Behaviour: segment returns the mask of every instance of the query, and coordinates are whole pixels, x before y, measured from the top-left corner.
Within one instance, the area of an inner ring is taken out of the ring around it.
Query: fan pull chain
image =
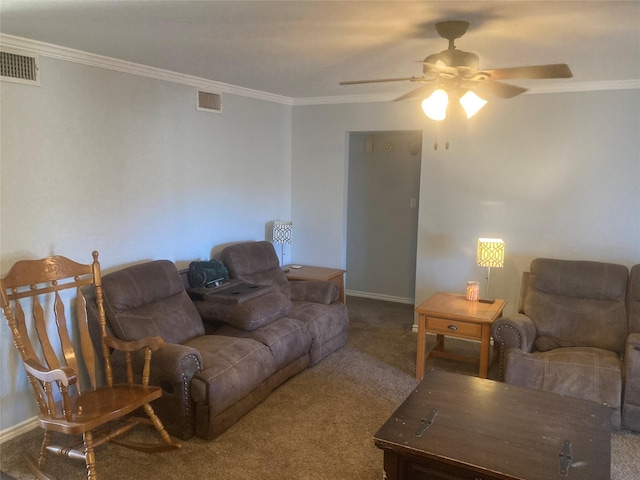
[[[445,150],[449,150],[449,144],[450,146],[449,137],[449,122],[447,118],[446,123],[447,121],[445,128]],[[436,125],[436,129],[434,145],[434,150],[438,150],[438,145],[440,129],[440,123],[439,121]]]
[[[445,128],[446,131],[445,132],[446,137],[445,150],[449,150],[449,130],[450,132],[449,125],[449,117],[447,116],[446,120],[445,118],[446,123]]]
[[[449,144],[450,146],[449,137],[449,118],[446,118],[444,127],[445,131],[445,150],[449,150]],[[438,150],[438,145],[440,133],[441,125],[444,122],[436,122],[435,136],[434,147],[433,145],[434,150]]]

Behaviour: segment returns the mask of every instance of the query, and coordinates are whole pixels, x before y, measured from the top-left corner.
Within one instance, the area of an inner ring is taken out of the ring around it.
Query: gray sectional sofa
[[[330,282],[294,282],[300,285],[290,285],[280,268],[273,246],[267,242],[247,242],[229,247],[222,254],[232,278],[227,285],[205,291],[193,289],[190,297],[181,274],[172,262],[165,260],[152,261],[118,270],[103,277],[104,304],[110,334],[128,340],[160,335],[165,341],[165,347],[153,354],[150,383],[163,387],[163,396],[152,405],[169,433],[185,440],[195,435],[205,439],[213,439],[263,400],[279,385],[308,366],[315,364],[347,342],[348,313],[345,305],[338,301],[338,287]],[[116,352],[112,355],[115,379],[126,376],[124,358]],[[238,300],[230,289],[259,285],[246,301]],[[90,317],[97,318],[95,304],[89,305]]]

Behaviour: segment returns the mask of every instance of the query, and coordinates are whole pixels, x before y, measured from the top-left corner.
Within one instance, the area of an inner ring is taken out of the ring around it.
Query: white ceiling
[[[510,82],[524,86],[561,84],[578,87],[585,84],[638,81],[640,77],[640,1],[422,1],[299,1],[83,0],[0,0],[0,31],[4,33],[291,98],[405,93],[416,86],[407,82],[339,87],[338,81],[421,75],[421,60],[428,55],[448,48],[447,40],[440,38],[435,30],[435,22],[445,20],[465,20],[471,23],[469,31],[455,43],[458,48],[480,54],[481,68],[496,68],[553,63],[568,63],[574,74],[573,79]]]

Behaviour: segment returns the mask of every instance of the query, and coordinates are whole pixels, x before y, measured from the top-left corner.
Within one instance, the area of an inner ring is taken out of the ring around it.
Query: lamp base
[[[482,303],[491,304],[495,303],[495,299],[491,298],[492,299],[486,298],[480,298],[479,297],[478,302]]]

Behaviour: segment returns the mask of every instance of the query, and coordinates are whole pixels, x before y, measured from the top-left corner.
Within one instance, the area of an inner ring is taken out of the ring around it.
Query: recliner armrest
[[[293,301],[305,301],[324,304],[330,304],[336,301],[339,296],[339,286],[333,282],[322,280],[313,280],[309,281],[290,281],[291,299]]]
[[[492,335],[495,341],[502,349],[515,348],[528,352],[532,351],[534,341],[536,337],[536,329],[535,325],[531,319],[525,315],[520,313],[502,317],[494,321],[492,328]]]
[[[532,320],[524,314],[518,313],[502,317],[494,321],[492,325],[491,334],[494,340],[494,347],[498,348],[500,374],[500,378],[504,379],[504,358],[506,350],[510,348],[518,349],[527,352],[531,352],[536,335],[536,327]]]

